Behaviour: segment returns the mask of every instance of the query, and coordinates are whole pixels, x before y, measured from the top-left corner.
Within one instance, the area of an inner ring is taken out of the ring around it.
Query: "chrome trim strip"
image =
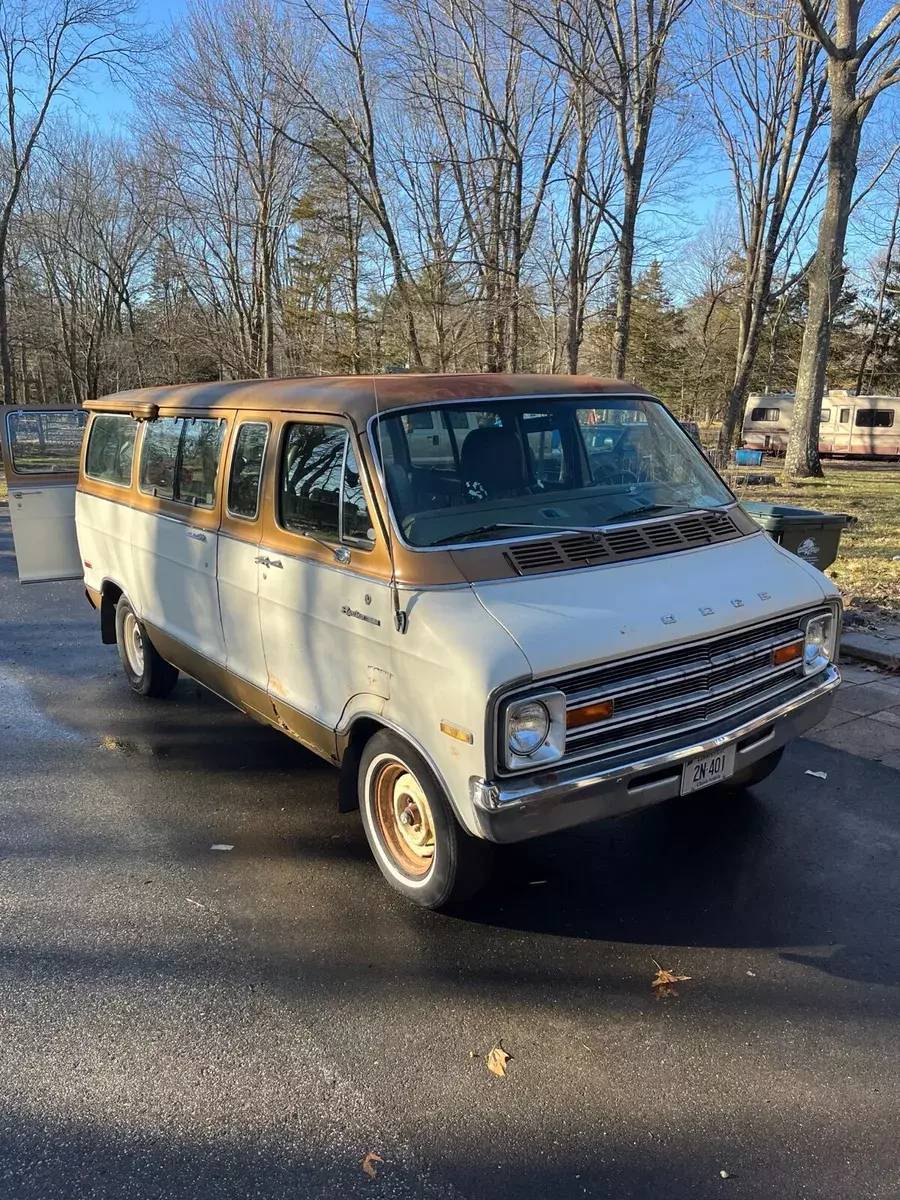
[[[588,773],[553,771],[544,778],[514,779],[497,784],[475,779],[471,782],[471,796],[476,807],[488,812],[494,812],[510,806],[546,802],[561,804],[578,798],[580,792],[610,784],[620,784],[631,776],[679,764],[693,757],[714,751],[728,744],[750,735],[775,720],[780,719],[835,690],[841,682],[840,674],[833,664],[825,669],[819,685],[763,714],[730,729],[725,733],[686,745],[676,750]]]
[[[805,677],[799,671],[803,663],[797,660],[778,668],[770,667],[709,688],[673,697],[657,704],[649,703],[640,707],[624,711],[622,715],[579,727],[567,736],[567,745],[575,746],[602,730],[625,728],[630,724],[657,716],[663,719],[672,712],[686,711],[698,706],[704,707],[740,692],[747,686],[760,685],[757,695],[764,694],[770,691],[774,694],[781,689],[774,686],[790,673],[794,673],[793,682],[802,682]],[[766,686],[769,682],[774,685],[770,688]],[[675,733],[680,726],[674,726]]]
[[[770,640],[755,643],[731,656],[708,657],[697,666],[685,664],[683,668],[675,667],[617,682],[607,688],[602,683],[574,693],[567,693],[567,708],[576,708],[599,698],[622,699],[643,690],[706,677],[764,654],[770,654],[776,649],[802,639],[803,633],[800,628],[782,635],[777,635]],[[749,673],[741,678],[747,680],[753,677]],[[699,641],[698,647],[702,648],[705,643]]]

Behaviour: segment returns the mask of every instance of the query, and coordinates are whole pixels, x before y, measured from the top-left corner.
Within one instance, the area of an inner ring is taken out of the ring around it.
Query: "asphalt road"
[[[900,1195],[896,1074],[900,1053],[900,933],[898,881],[900,773],[810,741],[793,746],[778,772],[746,798],[725,802],[709,794],[504,852],[495,887],[453,916],[422,913],[388,891],[370,860],[357,816],[336,813],[336,773],[281,736],[250,722],[186,679],[167,702],[131,695],[77,584],[20,587],[15,580],[5,510],[0,511],[0,1197],[16,1199],[402,1197],[453,1200],[726,1197],[892,1198]],[[673,999],[653,998],[654,961],[690,978]],[[499,1041],[513,1057],[505,1080],[488,1073],[484,1055]],[[384,1158],[373,1181],[360,1168],[369,1151]]]

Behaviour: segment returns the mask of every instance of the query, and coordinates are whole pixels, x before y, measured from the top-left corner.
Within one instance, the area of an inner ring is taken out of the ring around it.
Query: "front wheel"
[[[385,729],[373,736],[364,749],[359,767],[359,793],[360,809],[367,840],[382,873],[394,889],[423,907],[436,909],[465,900],[482,887],[490,874],[492,847],[483,840],[472,837],[460,826],[435,776],[423,758],[398,736]]]
[[[178,680],[178,671],[162,658],[151,642],[144,627],[126,597],[121,597],[116,608],[116,634],[119,653],[125,675],[131,688],[140,695],[163,699],[170,694]]]

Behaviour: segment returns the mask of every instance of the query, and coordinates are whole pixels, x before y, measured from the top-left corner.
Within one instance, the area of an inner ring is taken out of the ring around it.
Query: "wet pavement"
[[[795,745],[772,778],[736,801],[703,793],[635,816],[504,850],[492,889],[452,916],[420,912],[389,891],[371,861],[356,814],[338,815],[336,773],[282,736],[250,722],[186,679],[167,702],[132,696],[77,584],[20,586],[15,582],[5,509],[0,510],[0,1198],[49,1198],[441,1197],[450,1200],[601,1197],[886,1198],[900,1195],[895,1067],[900,1049],[900,771],[867,743],[866,756],[811,739]],[[657,1001],[650,989],[657,963],[689,977],[675,997]],[[505,1080],[489,1074],[484,1057],[499,1041],[512,1057]],[[369,1151],[384,1158],[372,1180],[360,1168]]]

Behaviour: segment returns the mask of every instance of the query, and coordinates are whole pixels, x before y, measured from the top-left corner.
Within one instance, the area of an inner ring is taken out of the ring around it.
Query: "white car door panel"
[[[0,437],[9,496],[9,509],[19,578],[22,583],[82,578],[83,570],[75,526],[75,498],[81,442],[87,413],[73,408],[43,409],[10,409],[0,414]]]
[[[131,598],[139,609],[142,618],[218,665],[225,665],[225,649],[216,582],[217,534],[214,530],[196,527],[170,516],[134,509],[133,542],[134,583]]]
[[[226,656],[226,665],[229,672],[265,691],[269,685],[261,626],[258,599],[259,567],[257,560],[261,553],[259,546],[254,542],[244,541],[222,534],[218,545],[218,574],[219,596]]]
[[[361,692],[389,698],[391,672],[392,610],[388,584],[354,574],[351,570],[260,548],[260,555],[268,560],[259,567],[259,611],[269,679],[269,692],[277,708],[282,702],[329,728],[335,728],[349,698]]]

